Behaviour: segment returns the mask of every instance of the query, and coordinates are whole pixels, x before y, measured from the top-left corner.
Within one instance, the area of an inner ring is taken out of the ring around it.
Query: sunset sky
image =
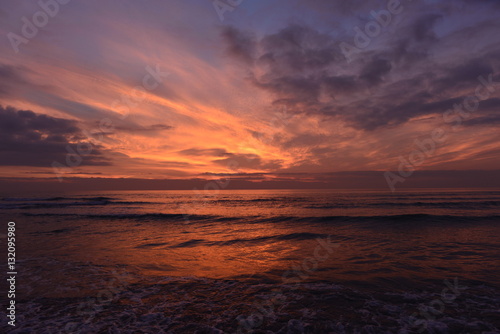
[[[63,182],[77,178],[188,179],[231,174],[246,181],[279,180],[321,181],[334,175],[339,178],[367,175],[385,184],[384,171],[398,171],[401,161],[424,156],[415,169],[435,176],[452,170],[457,179],[469,178],[472,187],[475,175],[500,171],[500,84],[500,39],[500,1],[419,1],[233,0],[233,7],[209,0],[84,1],[74,0],[61,4],[47,0],[49,14],[35,14],[43,10],[37,1],[2,1],[0,9],[0,179],[61,178]],[[435,133],[441,134],[431,153],[411,154],[422,150],[417,143],[429,143]]]

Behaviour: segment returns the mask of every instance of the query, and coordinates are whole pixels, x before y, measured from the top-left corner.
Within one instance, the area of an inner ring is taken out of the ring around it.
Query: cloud
[[[478,77],[483,76],[487,77],[487,75],[494,72],[494,68],[490,62],[482,57],[473,58],[461,63],[459,63],[454,66],[450,66],[444,70],[442,70],[443,74],[432,83],[432,90],[437,93],[449,90],[455,89],[476,87],[478,83]]]
[[[220,148],[204,149],[196,148],[192,148],[190,149],[186,149],[178,152],[179,154],[189,156],[204,156],[221,157],[230,156],[232,155],[225,150],[226,149]]]
[[[222,35],[225,40],[229,41],[229,47],[227,51],[229,55],[238,58],[243,61],[249,63],[253,62],[254,58],[255,49],[256,45],[254,37],[252,34],[241,31],[233,27],[228,27],[223,30]]]
[[[382,29],[381,35],[373,37],[370,47],[361,50],[353,62],[347,62],[339,47],[340,42],[352,43],[355,32],[338,28],[329,33],[320,25],[292,23],[273,32],[250,37],[249,33],[233,27],[226,27],[222,33],[228,52],[236,60],[246,60],[240,64],[250,72],[250,81],[257,87],[271,94],[274,104],[285,105],[290,113],[340,118],[354,129],[368,131],[401,125],[417,117],[444,112],[467,96],[473,94],[478,82],[477,78],[500,70],[498,34],[493,38],[480,38],[481,34],[491,37],[498,26],[493,17],[489,2],[473,3],[460,1],[456,3],[443,2],[430,7],[415,3],[405,5],[408,9],[399,17],[394,17],[391,25]],[[301,3],[310,10],[329,13],[344,20],[344,26],[363,27],[371,10],[381,10],[387,3],[373,1],[360,7],[350,2],[346,3],[319,0]],[[463,10],[474,10],[482,13],[463,23]],[[353,13],[350,22],[345,13]],[[467,46],[457,49],[458,44]]]
[[[62,87],[58,87],[45,82],[40,83],[37,79],[42,74],[35,70],[24,66],[13,66],[0,63],[0,97],[21,100],[32,103],[44,108],[50,108],[80,119],[101,118],[117,118],[122,116],[120,114],[108,109],[104,109],[90,105],[89,104],[62,96],[60,91]]]
[[[388,73],[392,67],[390,60],[384,59],[374,58],[369,63],[364,66],[360,73],[359,78],[367,81],[371,85],[375,85],[381,83],[384,75]]]
[[[211,161],[217,165],[227,167],[230,169],[247,169],[258,170],[262,169],[267,170],[273,170],[281,168],[283,163],[280,159],[269,160],[265,160],[256,154],[245,154],[228,152],[222,148],[203,149],[199,148],[192,148],[184,150],[178,152],[179,154],[189,156],[202,157],[204,156],[222,158],[213,160]]]
[[[484,126],[498,126],[500,123],[500,115],[491,115],[487,116],[477,117],[464,122],[464,125],[469,126],[479,126],[477,125]]]
[[[12,107],[8,107],[4,108],[0,105],[0,165],[7,166],[26,166],[49,167],[53,161],[65,161],[66,157],[68,145],[74,149],[74,145],[79,142],[84,142],[84,138],[78,126],[76,121],[52,117],[47,115],[35,113],[29,110],[18,110]],[[99,147],[94,147],[93,151],[82,160],[82,165],[93,165],[102,166],[109,165],[109,162],[102,154]]]
[[[436,22],[443,17],[441,14],[427,14],[429,15],[424,15],[420,17],[414,24],[412,28],[414,34],[413,36],[414,40],[418,42],[431,41],[433,42],[437,40],[436,34],[433,29]]]
[[[13,91],[12,86],[17,85],[21,85],[26,81],[23,77],[22,72],[25,70],[19,67],[0,63],[0,97],[6,97],[10,95]]]
[[[131,122],[127,122],[127,123],[118,120],[115,122],[125,123],[121,125],[112,126],[110,132],[101,133],[105,135],[115,134],[118,132],[124,132],[136,135],[149,136],[156,136],[159,132],[173,129],[173,126],[168,125],[164,124],[155,124],[147,126],[138,125]],[[99,122],[96,123],[99,124]]]
[[[214,163],[219,165],[226,166],[231,169],[235,167],[238,169],[265,170],[276,170],[281,168],[284,162],[278,159],[272,160],[264,160],[256,154],[230,154],[229,158],[219,159],[213,160]]]

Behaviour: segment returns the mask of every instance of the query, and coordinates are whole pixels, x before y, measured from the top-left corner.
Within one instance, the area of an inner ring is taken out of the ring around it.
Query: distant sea
[[[6,314],[0,314],[0,330],[12,333],[474,333],[500,333],[500,190],[421,189],[404,192],[321,190],[238,190],[214,192],[192,191],[118,191],[24,195],[3,195],[0,199],[0,213],[3,229],[0,234],[4,255],[8,221],[16,222],[17,308],[16,327],[8,326]],[[2,279],[2,292],[7,287]]]

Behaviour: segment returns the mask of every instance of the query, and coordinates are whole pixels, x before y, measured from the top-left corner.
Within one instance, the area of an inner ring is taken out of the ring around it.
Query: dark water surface
[[[243,191],[222,191],[216,194],[191,191],[132,191],[22,196],[5,195],[0,201],[0,213],[3,222],[16,221],[19,304],[16,333],[361,333],[498,333],[500,326],[500,242],[500,190],[423,190],[395,193],[368,191],[308,190],[247,190]],[[1,326],[12,330],[2,315]]]

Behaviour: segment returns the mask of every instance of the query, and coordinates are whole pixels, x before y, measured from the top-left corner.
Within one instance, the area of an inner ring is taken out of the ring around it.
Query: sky
[[[500,1],[486,0],[467,1],[409,0],[370,1],[282,0],[143,0],[89,0],[0,1],[0,185],[27,184],[102,184],[139,184],[143,180],[163,180],[162,187],[193,187],[193,180],[229,178],[242,187],[271,186],[368,187],[431,186],[500,186],[500,131],[500,21]]]

